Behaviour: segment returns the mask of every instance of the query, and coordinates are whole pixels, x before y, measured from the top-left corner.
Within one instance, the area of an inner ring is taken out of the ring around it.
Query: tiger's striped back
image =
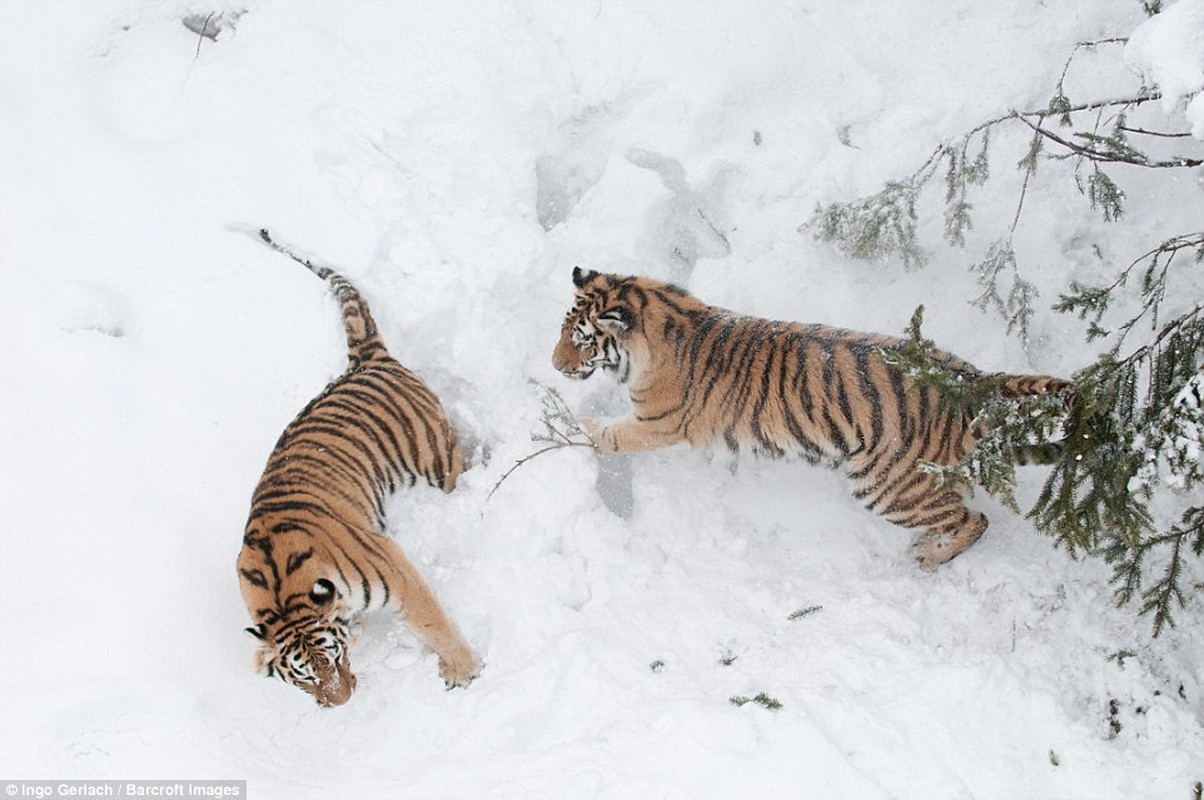
[[[633,414],[618,420],[581,420],[601,452],[648,450],[684,441],[699,447],[715,443],[770,456],[800,456],[810,461],[845,466],[855,495],[872,511],[899,525],[922,532],[915,553],[927,567],[945,562],[974,541],[986,529],[986,517],[965,507],[958,492],[940,488],[916,466],[920,460],[948,466],[955,463],[974,447],[973,423],[965,411],[942,401],[936,388],[920,385],[886,363],[882,352],[904,347],[905,339],[820,325],[773,321],[739,315],[707,305],[676,286],[641,277],[578,271],[573,271],[577,294],[552,357],[554,366],[570,377],[587,378],[598,369],[611,371],[628,387]],[[1008,396],[1064,391],[1070,384],[1045,376],[986,376],[977,367],[947,352],[933,354],[940,366],[969,382],[998,377],[1000,392]]]
[[[340,303],[348,349],[348,368],[298,414],[279,437],[252,501],[251,520],[262,514],[288,510],[338,509],[347,522],[383,533],[385,499],[400,485],[413,485],[419,476],[447,493],[453,490],[464,462],[457,439],[437,397],[418,376],[389,356],[367,303],[349,281],[329,267],[317,266],[276,245],[265,229],[259,234],[268,245],[296,260],[328,283]]]
[[[418,634],[438,652],[444,677],[453,685],[466,685],[480,665],[453,627],[427,586],[396,543],[386,535],[386,499],[396,488],[422,480],[449,493],[455,486],[464,462],[457,438],[437,397],[419,377],[389,355],[366,303],[354,287],[336,272],[293,255],[261,231],[263,242],[301,263],[329,284],[340,303],[348,348],[348,367],[298,414],[279,437],[253,495],[238,566],[243,596],[256,625],[249,629],[262,643],[257,662],[261,673],[279,676],[310,693],[321,705],[338,705],[349,698],[355,682],[348,662],[348,633],[355,615],[368,609],[388,608],[422,625]]]
[[[251,521],[264,514],[287,512],[334,512],[359,529],[384,532],[386,497],[402,485],[412,486],[419,477],[448,493],[453,490],[464,462],[457,441],[437,398],[416,375],[382,352],[349,368],[306,407],[280,435],[252,501]]]

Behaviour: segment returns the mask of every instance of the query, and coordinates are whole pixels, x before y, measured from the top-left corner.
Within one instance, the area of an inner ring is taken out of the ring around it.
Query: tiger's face
[[[553,366],[569,378],[586,379],[600,368],[614,373],[621,383],[627,382],[632,373],[631,339],[637,332],[638,320],[629,305],[619,302],[615,296],[615,277],[574,267],[573,281],[577,291],[574,304],[566,316],[552,359]]]
[[[318,704],[324,707],[334,707],[346,703],[354,691],[357,682],[349,663],[349,621],[340,619],[325,621],[307,614],[294,615],[293,619],[277,619],[247,628],[248,632],[260,640],[260,647],[256,654],[255,667],[260,674],[270,677],[275,676],[311,695]]]
[[[245,546],[239,560],[239,570],[244,597],[258,624],[245,629],[260,643],[253,661],[257,673],[277,677],[309,694],[322,707],[340,706],[349,700],[357,684],[349,659],[351,619],[339,597],[333,582],[325,578],[314,578],[315,565],[297,565],[298,553],[291,554],[283,571],[276,565],[269,546],[266,552]],[[288,573],[288,566],[297,566],[293,574]]]

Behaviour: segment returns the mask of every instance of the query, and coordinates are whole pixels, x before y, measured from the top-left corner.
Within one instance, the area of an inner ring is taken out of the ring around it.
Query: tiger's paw
[[[453,660],[440,657],[439,668],[440,674],[449,690],[455,688],[468,686],[480,673],[482,666],[480,661],[470,651]]]
[[[956,554],[951,552],[948,534],[936,534],[928,533],[916,538],[911,547],[911,554],[913,558],[922,569],[930,571],[945,563]]]
[[[607,437],[608,426],[607,421],[591,417],[580,417],[578,422],[582,430],[587,434],[596,450],[603,453],[610,453],[617,452],[617,447],[613,441],[613,437]]]
[[[959,555],[980,538],[987,526],[985,517],[977,513],[976,523],[956,532],[927,532],[917,537],[911,546],[911,554],[922,569],[933,570]]]
[[[597,447],[597,445],[603,424],[601,420],[591,417],[579,417],[577,420],[579,426]]]

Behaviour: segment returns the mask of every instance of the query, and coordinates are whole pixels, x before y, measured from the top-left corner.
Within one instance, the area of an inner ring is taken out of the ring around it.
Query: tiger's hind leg
[[[919,472],[914,466],[905,466],[907,459],[894,458],[884,461],[864,461],[853,465],[850,475],[854,482],[854,495],[863,501],[868,509],[897,525],[919,533],[911,547],[911,554],[924,569],[932,569],[953,559],[979,539],[988,526],[987,518],[981,513],[968,508],[961,493],[953,489],[937,487],[932,477]]]
[[[939,497],[934,504],[943,508],[938,518],[931,522],[917,524],[909,522],[906,518],[898,520],[886,518],[905,527],[924,529],[914,541],[911,548],[912,557],[925,569],[932,569],[953,559],[979,539],[988,527],[988,520],[982,513],[967,508],[958,492],[948,491]],[[936,508],[924,509],[925,514]]]

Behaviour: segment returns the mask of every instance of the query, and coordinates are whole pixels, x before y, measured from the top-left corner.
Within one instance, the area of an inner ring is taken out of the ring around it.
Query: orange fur
[[[569,377],[586,378],[599,368],[614,372],[629,390],[633,414],[621,419],[581,420],[599,450],[605,453],[652,450],[685,441],[697,447],[717,443],[767,456],[798,456],[810,461],[843,465],[853,485],[853,493],[872,511],[901,526],[920,532],[912,552],[926,568],[945,563],[974,542],[988,526],[985,516],[964,506],[961,492],[941,487],[916,467],[919,460],[945,465],[956,463],[975,446],[970,418],[941,402],[936,389],[917,385],[885,363],[880,353],[906,344],[900,338],[818,325],[764,320],[709,306],[678,287],[644,277],[573,271],[577,299],[565,319],[552,364]],[[1000,391],[1009,396],[1065,391],[1069,383],[1045,376],[1006,376]],[[985,376],[976,367],[948,353],[937,353],[941,366],[971,381]]]
[[[389,356],[367,306],[352,286],[338,274],[297,259],[330,283],[343,307],[350,365],[287,426],[276,444],[254,495],[237,566],[243,598],[256,625],[247,629],[261,641],[255,660],[260,672],[277,675],[312,695],[322,706],[340,705],[349,699],[356,685],[348,654],[350,629],[359,613],[381,607],[397,613],[438,654],[441,674],[449,686],[466,686],[479,672],[479,661],[454,627],[425,580],[385,529],[385,500],[398,485],[412,485],[420,477],[444,491],[452,491],[464,462],[453,430],[437,398],[420,378]],[[275,247],[264,231],[263,240]]]

